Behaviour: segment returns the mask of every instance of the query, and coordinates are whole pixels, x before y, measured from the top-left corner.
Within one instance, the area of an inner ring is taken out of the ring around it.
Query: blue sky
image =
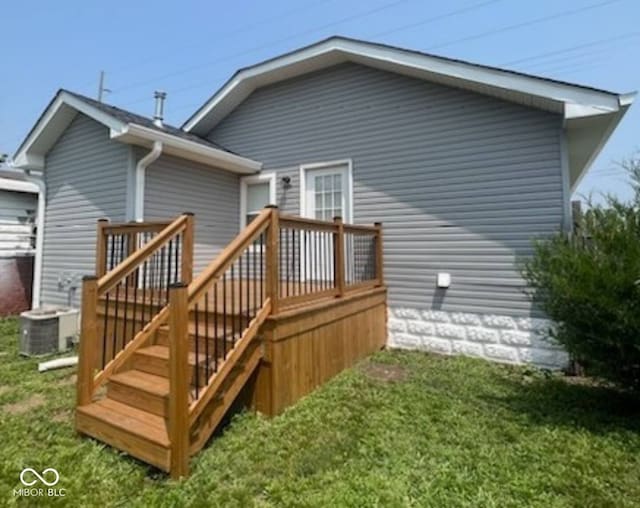
[[[106,70],[109,103],[147,115],[152,114],[154,89],[167,90],[166,120],[179,125],[237,69],[335,34],[366,39],[546,76],[620,92],[640,89],[640,67],[637,55],[640,48],[640,2],[634,0],[456,0],[441,1],[409,0],[356,0],[182,1],[178,2],[61,0],[9,2],[3,4],[3,41],[1,54],[4,72],[0,85],[0,152],[12,153],[58,88],[63,87],[95,97],[99,72]],[[578,193],[612,192],[624,197],[630,196],[624,173],[614,163],[640,149],[640,98],[622,123],[579,187]]]

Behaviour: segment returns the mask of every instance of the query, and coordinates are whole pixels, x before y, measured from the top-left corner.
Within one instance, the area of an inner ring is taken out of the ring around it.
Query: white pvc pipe
[[[38,371],[43,372],[56,369],[70,367],[77,365],[78,361],[78,356],[70,357],[61,358],[44,362],[38,364]]]

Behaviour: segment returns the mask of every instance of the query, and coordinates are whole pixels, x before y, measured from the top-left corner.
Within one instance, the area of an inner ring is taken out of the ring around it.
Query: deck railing
[[[185,214],[172,222],[164,225],[157,223],[132,223],[120,225],[112,225],[99,220],[98,231],[96,270],[97,276],[86,277],[83,281],[81,335],[79,356],[82,360],[78,372],[78,405],[89,404],[93,392],[118,366],[122,365],[139,343],[143,342],[156,327],[162,313],[167,313],[169,286],[178,281],[191,280],[193,257],[193,215]],[[109,271],[101,273],[106,266]]]
[[[169,403],[167,420],[171,450],[171,474],[175,477],[187,475],[191,430],[211,401],[215,400],[228,377],[243,356],[251,355],[257,365],[261,354],[254,340],[261,326],[269,316],[296,305],[345,296],[351,291],[383,285],[381,225],[367,226],[345,225],[340,218],[327,222],[280,214],[276,206],[268,206],[195,278],[191,280],[193,257],[193,216],[185,214],[171,223],[113,225],[103,222],[98,225],[97,277],[86,277],[83,284],[82,321],[78,374],[78,406],[89,404],[96,388],[128,361],[135,350],[148,342],[161,326],[168,325],[169,347]],[[103,310],[102,321],[98,319],[98,310]]]
[[[357,288],[374,287],[382,284],[382,252],[381,225],[367,226],[344,224],[340,217],[336,217],[332,223],[328,222],[286,215],[281,215],[278,239],[279,286],[277,307],[293,305],[326,297],[342,297],[346,292]]]

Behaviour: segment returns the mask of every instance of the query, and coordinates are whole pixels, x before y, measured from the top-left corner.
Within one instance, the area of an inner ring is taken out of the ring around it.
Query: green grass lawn
[[[193,473],[186,481],[174,482],[149,467],[93,440],[78,437],[71,428],[75,381],[69,369],[40,374],[36,370],[37,361],[17,357],[17,323],[12,320],[0,321],[0,505],[131,506],[470,506],[477,507],[538,506],[613,507],[640,506],[640,406],[631,399],[612,390],[572,382],[529,369],[496,365],[472,359],[443,357],[412,352],[382,352],[332,380],[279,417],[270,420],[248,412],[237,415],[221,436],[215,437],[191,463]],[[20,487],[19,473],[25,467],[58,469],[61,478],[57,487],[66,489],[66,497],[46,500],[14,498],[12,489]]]

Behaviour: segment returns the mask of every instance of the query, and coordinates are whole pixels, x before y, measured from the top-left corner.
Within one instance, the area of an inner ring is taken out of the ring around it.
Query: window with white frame
[[[276,199],[275,190],[275,173],[267,173],[246,177],[241,180],[241,227],[244,227],[257,217],[264,207],[270,204],[275,204]]]

